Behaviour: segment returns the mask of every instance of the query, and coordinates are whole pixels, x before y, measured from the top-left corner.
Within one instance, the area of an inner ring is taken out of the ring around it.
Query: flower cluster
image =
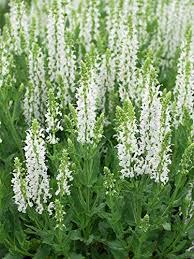
[[[67,10],[66,9],[66,5],[60,0],[55,6],[55,3],[49,11],[47,19],[47,31],[46,35],[47,39],[48,55],[48,71],[51,83],[55,85],[58,97],[60,97],[63,102],[63,105],[68,103],[71,99],[71,94],[75,92],[75,73],[76,69],[75,56],[72,45],[71,40],[68,35],[68,31],[65,25],[67,22],[66,14]],[[60,76],[62,82],[62,87],[57,86],[57,81]]]
[[[116,117],[118,122],[117,134],[118,146],[117,144],[118,155],[120,162],[119,164],[121,168],[121,174],[122,178],[129,177],[131,178],[135,176],[138,163],[137,156],[138,151],[137,136],[137,129],[135,113],[133,107],[132,103],[127,99],[124,103],[123,108],[122,110],[119,106],[117,109]]]
[[[83,3],[79,24],[80,22],[80,36],[83,40],[87,51],[89,52],[91,48],[93,42],[97,41],[99,36],[100,22],[100,12],[99,8],[100,2],[99,0],[92,0],[90,1],[86,1],[84,5]]]
[[[109,32],[108,39],[108,45],[111,52],[111,65],[109,65],[109,68],[113,77],[118,81],[119,85],[119,92],[122,102],[126,97],[135,98],[137,93],[136,91],[137,87],[137,55],[139,46],[138,42],[137,25],[137,20],[136,20],[138,9],[137,5],[136,5],[134,0],[130,6],[128,1],[124,1],[122,8],[116,8],[117,4],[112,7],[107,4],[107,31]]]
[[[116,180],[113,173],[111,173],[110,169],[106,167],[104,169],[105,178],[104,183],[104,187],[106,190],[106,195],[113,196],[117,194],[116,185]]]
[[[62,229],[65,226],[63,222],[64,220],[64,215],[66,214],[63,201],[65,197],[70,195],[70,189],[71,185],[70,183],[73,179],[72,172],[70,169],[71,163],[70,165],[68,154],[66,150],[63,150],[62,155],[61,162],[59,168],[59,172],[56,178],[57,184],[57,189],[55,193],[55,201],[50,203],[48,207],[49,214],[51,215],[53,210],[55,210],[56,228]]]
[[[192,16],[192,12],[191,1],[182,1],[173,0],[169,1],[159,1],[156,8],[157,8],[156,15],[157,15],[158,25],[157,32],[154,37],[152,43],[152,47],[158,51],[162,47],[162,55],[166,56],[165,60],[162,60],[161,65],[164,67],[166,67],[172,63],[173,58],[176,54],[177,49],[184,38],[184,35]]]
[[[5,251],[10,251],[14,255],[32,256],[38,250],[35,257],[46,252],[45,256],[70,258],[79,257],[95,258],[99,256],[125,258],[129,255],[139,258],[178,256],[189,247],[190,231],[193,225],[193,206],[192,195],[194,186],[192,174],[194,151],[194,64],[194,6],[191,0],[27,0],[10,0],[4,11],[8,13],[0,21],[0,75],[0,185],[2,190],[0,194],[0,237],[4,238],[0,243],[7,245]],[[10,184],[13,190],[13,200],[19,212],[27,215],[14,215],[14,222],[21,222],[21,228],[10,227],[11,217],[15,212],[8,201],[5,206],[4,200],[10,197]],[[153,246],[150,235],[154,225],[156,242]],[[7,176],[15,156],[11,182]],[[177,229],[181,219],[185,228]],[[181,256],[192,257],[187,252]],[[107,242],[97,242],[96,233],[98,239]],[[176,244],[181,240],[181,246]]]
[[[60,130],[61,131],[63,131],[63,127],[61,125],[61,120],[62,114],[60,110],[59,104],[57,102],[56,98],[52,89],[50,89],[48,94],[47,111],[46,115],[45,116],[46,120],[45,121],[47,126],[46,131],[48,135],[47,138],[48,143],[52,144],[56,144],[59,140],[60,139],[56,137],[56,133]]]
[[[29,27],[26,9],[25,5],[23,1],[19,2],[15,0],[13,0],[9,2],[10,8],[10,14],[11,34],[14,40],[14,46],[16,53],[20,54],[21,53],[24,51],[22,47],[23,47],[23,41],[25,41],[26,46],[29,42]]]
[[[174,91],[175,101],[175,118],[174,123],[176,128],[182,123],[183,117],[184,111],[183,113],[184,108],[187,108],[194,123],[194,51],[193,44],[194,42],[191,28],[189,28],[186,35],[184,40],[181,46],[180,55],[178,63],[178,69]]]
[[[26,212],[27,206],[31,207],[35,206],[36,211],[41,215],[44,209],[44,204],[46,204],[51,197],[49,183],[49,177],[47,173],[47,167],[45,162],[46,156],[44,137],[43,131],[36,120],[34,120],[31,128],[27,132],[26,141],[25,139],[26,146],[24,147],[26,162],[25,160],[26,167],[26,171],[22,166],[21,161],[17,158],[15,158],[15,167],[12,180],[14,194],[15,203],[20,211],[24,213]]]
[[[3,61],[5,65],[1,69],[4,76],[0,81],[1,86],[10,70],[11,59],[16,55],[26,55],[28,66],[28,79],[25,83],[24,112],[26,123],[30,126],[34,118],[38,120],[48,135],[46,141],[51,144],[56,144],[59,140],[56,135],[58,131],[62,129],[62,115],[61,111],[65,111],[69,102],[76,101],[78,142],[82,144],[92,144],[102,137],[103,116],[98,117],[99,112],[104,112],[107,119],[109,119],[109,114],[114,107],[113,99],[119,96],[125,113],[132,111],[133,118],[125,118],[118,129],[118,151],[119,157],[126,156],[124,160],[120,158],[120,165],[122,169],[122,175],[134,177],[135,175],[148,174],[157,181],[167,179],[170,148],[169,144],[170,126],[170,108],[168,104],[164,111],[165,96],[160,91],[156,77],[156,72],[152,63],[148,60],[144,61],[139,55],[141,49],[150,41],[151,47],[155,46],[157,51],[161,48],[161,54],[152,56],[153,64],[159,57],[162,65],[162,54],[168,62],[174,57],[181,41],[183,41],[181,48],[174,94],[176,106],[174,118],[176,128],[182,120],[184,106],[188,109],[192,119],[194,118],[193,107],[193,51],[192,28],[188,30],[186,38],[184,36],[186,29],[190,24],[189,19],[192,15],[190,9],[191,5],[190,1],[158,1],[152,5],[150,1],[106,1],[102,2],[97,0],[73,2],[67,1],[41,1],[39,7],[34,0],[29,6],[14,0],[10,1],[10,29],[8,25],[7,34],[12,36],[11,41],[14,47],[8,56],[9,47],[4,48],[3,34],[0,47]],[[139,119],[135,114],[133,106],[129,101],[125,102],[128,98],[141,110]],[[157,16],[158,22],[155,26],[155,31],[149,32],[149,25],[154,23]],[[86,54],[92,57],[88,63]],[[118,114],[122,113],[120,109],[116,109]],[[163,166],[163,175],[159,170]],[[95,52],[93,46],[98,46]],[[79,85],[75,83],[78,77]],[[100,15],[103,7],[104,14]],[[101,40],[99,39],[103,34],[105,35]],[[100,22],[105,24],[104,29]],[[183,11],[188,14],[183,16]],[[177,29],[174,34],[175,25]],[[156,40],[159,44],[155,44]]]
[[[47,173],[46,156],[45,144],[44,139],[44,135],[43,131],[35,119],[32,124],[32,127],[28,130],[25,142],[26,146],[24,147],[26,162],[27,173],[26,176],[26,196],[28,201],[28,205],[31,207],[35,206],[37,212],[41,214],[44,209],[44,204],[46,204],[51,197],[49,183],[49,177]]]
[[[14,161],[14,168],[12,181],[14,196],[15,203],[17,206],[19,212],[21,212],[25,213],[27,208],[26,193],[26,184],[24,176],[25,176],[25,172],[19,159],[19,158],[16,157]]]
[[[137,66],[137,61],[138,43],[136,27],[132,18],[131,19],[130,24],[122,24],[119,29],[119,47],[120,45],[119,54],[119,60],[118,79],[120,86],[119,93],[120,91],[120,97],[122,101],[127,97],[133,98],[134,99],[136,95],[137,83],[137,72],[136,74]],[[127,28],[129,27],[130,29]]]
[[[96,103],[97,103],[98,92],[97,85],[95,82],[96,79],[95,76],[96,75],[95,70],[90,63],[92,61],[88,61],[88,63],[83,63],[82,66],[82,70],[80,83],[80,87],[78,88],[76,98],[77,96],[77,119],[78,137],[78,141],[83,144],[90,144],[94,143],[95,138],[99,138],[100,137],[96,136],[95,132],[99,135],[101,135],[100,131],[102,130],[100,129],[96,132],[96,127],[98,124],[96,109],[97,109]]]
[[[159,182],[166,183],[168,179],[169,166],[171,162],[170,157],[170,131],[171,133],[170,124],[170,108],[169,104],[170,100],[170,95],[162,96],[158,88],[151,87],[146,81],[142,102],[140,119],[138,125],[132,103],[128,100],[124,101],[123,108],[117,108],[117,121],[119,126],[117,128],[117,136],[118,144],[117,146],[122,178],[127,177],[132,178],[139,175],[148,174],[154,181]]]
[[[154,70],[150,69],[146,83],[145,90],[143,91],[143,95],[141,112],[139,129],[140,133],[140,152],[141,156],[145,156],[145,161],[142,160],[141,172],[140,174],[146,173],[157,182],[160,181],[164,183],[168,181],[168,167],[171,162],[169,156],[171,150],[170,147],[170,131],[171,133],[170,124],[171,120],[170,111],[170,98],[168,94],[167,96],[160,94],[159,87],[155,87],[155,81],[153,77],[152,81],[152,85],[150,82],[151,75],[153,76],[153,71]],[[166,162],[164,167],[159,166],[162,162],[164,158]]]
[[[59,196],[70,195],[70,183],[73,179],[71,170],[68,168],[70,168],[70,164],[67,151],[65,150],[63,150],[62,156],[61,163],[59,167],[59,173],[56,178],[57,182],[57,186],[58,186],[57,190],[55,193],[56,196],[61,195]]]
[[[15,70],[14,58],[13,54],[11,51],[11,38],[10,33],[8,29],[4,29],[2,36],[0,31],[0,88],[4,86],[4,87],[10,85],[14,84],[16,80],[15,79],[14,68]]]
[[[37,44],[33,44],[32,48],[33,49],[29,51],[29,60],[28,64],[29,70],[29,81],[27,86],[26,89],[24,100],[24,114],[26,121],[29,125],[31,124],[33,119],[35,118],[36,119],[40,122],[44,122],[44,115],[46,110],[47,94],[46,76],[45,73],[45,64],[44,55],[41,49]]]

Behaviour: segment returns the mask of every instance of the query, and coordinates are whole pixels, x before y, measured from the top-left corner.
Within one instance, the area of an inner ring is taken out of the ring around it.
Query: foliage
[[[10,0],[0,39],[0,258],[6,258],[96,258],[132,258],[136,259],[159,258],[192,258],[194,254],[192,250],[192,243],[194,236],[194,163],[194,25],[192,1],[168,0],[147,1],[135,0],[84,0],[74,1],[52,0],[30,1]]]

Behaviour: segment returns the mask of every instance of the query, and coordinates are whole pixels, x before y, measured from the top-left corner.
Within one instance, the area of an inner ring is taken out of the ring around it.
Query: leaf
[[[72,253],[71,255],[70,253],[69,259],[84,259],[85,257],[80,254]]]
[[[194,252],[187,252],[181,255],[169,254],[169,256],[168,254],[166,258],[171,259],[189,259],[190,257],[190,259],[194,257]]]
[[[72,230],[70,233],[69,237],[70,239],[75,241],[76,240],[83,240],[81,234],[80,230]]]
[[[164,229],[164,230],[169,231],[171,231],[171,223],[165,222],[167,223],[165,223],[162,225]]]
[[[182,241],[177,244],[176,245],[176,246],[173,250],[173,252],[178,252],[182,250],[184,248],[185,248],[188,241],[189,240],[184,240]]]
[[[34,256],[33,259],[41,259],[39,258],[43,259],[46,259],[47,257],[48,256],[49,256],[51,248],[50,246],[45,245],[41,247],[40,247],[37,252]]]
[[[121,242],[122,241],[117,240],[113,240],[115,241],[108,242],[109,247],[115,259],[126,258],[127,258],[128,254],[128,252],[126,248],[125,250]]]
[[[5,259],[22,259],[23,257],[19,255],[14,254],[16,255],[11,255],[10,253],[6,255],[2,258]]]

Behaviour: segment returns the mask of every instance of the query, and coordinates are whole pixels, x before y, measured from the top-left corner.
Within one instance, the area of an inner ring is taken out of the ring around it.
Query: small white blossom
[[[61,132],[63,129],[63,127],[61,125],[61,121],[62,113],[61,113],[59,105],[55,98],[54,93],[52,89],[50,89],[48,94],[47,111],[46,115],[45,116],[46,120],[45,121],[47,126],[46,128],[46,132],[48,135],[46,139],[50,144],[54,144],[58,143],[59,139],[56,137],[56,133],[60,130]]]
[[[15,75],[15,68],[14,56],[12,52],[12,44],[10,32],[5,28],[4,31],[3,35],[0,34],[0,88],[4,86],[5,87],[8,85],[13,84],[16,82]]]
[[[54,215],[56,222],[56,229],[60,229],[61,230],[65,228],[65,224],[63,223],[64,221],[64,215],[66,215],[66,213],[64,209],[64,207],[60,200],[58,199],[56,199],[55,202],[55,217]]]
[[[134,109],[132,104],[129,100],[125,100],[123,107],[123,110],[118,108],[117,111],[117,119],[119,122],[119,124],[117,132],[117,139],[118,143],[117,148],[118,152],[119,164],[121,168],[121,177],[123,178],[127,177],[133,178],[136,174],[136,169],[138,161],[137,158],[138,151],[137,138],[137,133],[138,133],[135,116]]]
[[[63,198],[70,195],[70,191],[71,183],[73,179],[72,173],[70,169],[70,164],[67,152],[66,150],[63,150],[61,161],[59,168],[59,172],[56,178],[57,184],[57,189],[55,193],[56,197],[54,201],[49,204],[48,209],[49,214],[52,215],[54,209],[55,213],[54,217],[56,221],[56,228],[63,229],[65,226],[63,222],[64,220],[64,215],[66,214],[65,209],[64,203],[63,202]]]
[[[192,119],[193,119],[194,99],[194,81],[193,77],[194,71],[194,62],[193,55],[194,57],[193,42],[191,36],[191,31],[190,29],[187,33],[186,37],[183,42],[181,47],[181,51],[178,63],[178,68],[175,87],[174,90],[175,101],[176,105],[175,110],[175,116],[174,124],[176,128],[180,125],[183,119],[183,108],[186,107],[190,113]]]
[[[29,63],[29,82],[26,88],[26,90],[24,100],[24,114],[26,121],[29,126],[32,122],[32,119],[35,118],[40,122],[44,122],[44,117],[46,109],[47,97],[47,93],[46,76],[44,60],[44,55],[42,51],[37,44],[33,44],[33,48],[29,53],[28,59]]]
[[[27,206],[26,197],[26,188],[24,174],[24,169],[22,168],[22,164],[21,164],[19,159],[17,158],[15,158],[15,168],[13,172],[12,184],[13,188],[15,204],[16,204],[19,212],[26,213]]]
[[[48,212],[50,216],[53,214],[53,210],[55,209],[55,205],[54,202],[50,202],[48,206]]]
[[[104,167],[104,179],[105,177],[104,181],[103,185],[104,185],[106,195],[113,196],[117,194],[116,185],[116,180],[114,174],[112,173],[111,172],[109,169],[110,168]]]
[[[10,7],[10,20],[12,28],[11,29],[11,33],[13,38],[15,42],[15,48],[16,52],[19,52],[20,50],[21,45],[21,41],[19,33],[20,29],[19,12],[19,4],[15,1],[14,0],[9,3]]]
[[[24,149],[25,153],[27,171],[26,180],[26,194],[28,201],[30,207],[36,206],[36,210],[40,215],[44,209],[43,204],[46,203],[51,196],[50,194],[49,181],[49,177],[47,173],[47,167],[45,162],[46,158],[46,154],[44,138],[43,130],[39,126],[38,121],[34,120],[31,128],[27,132],[25,143],[26,145]]]
[[[10,20],[11,30],[12,39],[14,43],[14,49],[17,54],[20,54],[28,49],[29,45],[29,23],[30,21],[24,1],[18,2],[14,0],[11,0],[9,4],[10,8],[10,12],[9,17]],[[25,40],[26,48],[25,50],[22,45],[22,40]],[[21,36],[23,36],[23,39],[22,38]]]
[[[137,32],[135,26],[131,20],[131,28],[128,29],[129,25],[125,24],[124,23],[120,25],[119,30],[119,39],[118,43],[120,47],[119,49],[118,58],[118,81],[120,86],[119,91],[121,100],[124,101],[124,99],[128,97],[134,99],[135,99],[136,95],[137,83],[137,72],[136,74],[137,66],[137,61],[138,45]]]
[[[161,182],[165,184],[168,180],[169,166],[171,162],[170,157],[171,148],[170,147],[169,136],[171,130],[170,127],[170,109],[169,105],[164,106],[162,103],[162,99],[160,91],[157,89],[151,88],[147,86],[144,92],[144,97],[142,100],[142,110],[140,118],[140,137],[138,143],[139,147],[139,151],[140,161],[138,168],[138,174],[148,174],[153,179],[157,182]]]
[[[163,55],[167,58],[161,60],[161,65],[164,67],[171,65],[171,62],[175,56],[177,49],[180,45],[184,38],[185,33],[188,25],[191,19],[192,10],[191,1],[177,0],[173,0],[171,1],[159,1],[157,7],[157,11],[158,27],[158,31],[152,44],[153,48],[162,47],[163,51]]]
[[[26,8],[24,1],[22,1],[20,5],[20,14],[21,18],[20,23],[21,30],[23,34],[25,41],[25,43],[28,50],[30,37],[29,30],[29,17],[27,13]]]
[[[94,132],[96,120],[96,104],[98,93],[97,86],[95,82],[95,74],[93,70],[91,69],[92,70],[86,72],[87,74],[85,79],[83,74],[83,76],[80,82],[80,86],[77,91],[76,98],[77,96],[77,116],[78,126],[77,124],[78,132],[78,141],[83,144],[92,144],[94,139]]]
[[[117,137],[118,143],[117,147],[119,160],[119,164],[121,168],[121,172],[122,178],[128,177],[133,178],[131,177],[147,174],[156,182],[160,182],[164,184],[168,182],[169,166],[171,162],[170,155],[171,151],[170,140],[170,135],[171,131],[170,124],[170,106],[169,108],[170,95],[162,96],[159,87],[155,87],[154,71],[151,64],[150,71],[146,69],[145,84],[145,88],[142,93],[141,110],[139,123],[136,126],[136,118],[133,107],[132,105],[127,105],[125,100],[122,110],[118,108],[117,119],[119,126],[117,130]]]
[[[56,78],[56,70],[55,72],[56,65],[56,61],[55,57],[56,53],[56,47],[55,30],[55,18],[53,13],[50,9],[47,20],[47,36],[48,54],[48,68],[51,82],[53,82]]]
[[[99,7],[100,1],[98,0],[91,0],[93,1],[88,1],[87,4],[83,5],[82,12],[80,16],[80,36],[83,40],[85,44],[86,51],[89,52],[91,48],[93,41],[97,41],[99,36],[100,22],[100,14]]]
[[[63,106],[67,104],[71,101],[71,94],[75,92],[75,78],[76,64],[74,51],[72,45],[68,36],[67,29],[65,25],[67,21],[66,14],[67,5],[64,6],[61,0],[49,11],[47,19],[47,36],[48,58],[48,65],[50,80],[56,90],[57,96],[61,101],[61,105]]]
[[[57,182],[57,186],[58,188],[56,192],[55,193],[56,196],[60,195],[61,196],[66,195],[70,195],[70,189],[71,185],[70,183],[73,179],[72,172],[70,169],[70,164],[67,152],[64,149],[62,156],[61,163],[59,167],[59,172],[56,178]]]

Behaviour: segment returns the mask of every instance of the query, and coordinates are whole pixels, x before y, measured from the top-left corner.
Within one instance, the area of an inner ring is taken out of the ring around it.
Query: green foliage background
[[[3,26],[5,22],[5,17],[4,16],[5,14],[8,10],[8,2],[6,0],[4,1],[5,0],[0,0],[0,28],[2,29]]]
[[[9,88],[5,90],[5,100],[1,99],[1,113],[7,117],[5,128],[10,130],[6,136],[6,150],[1,150],[1,172],[0,185],[2,196],[0,194],[0,208],[4,208],[0,213],[1,217],[0,234],[0,258],[7,254],[4,259],[19,259],[25,256],[31,256],[35,259],[43,259],[50,255],[52,259],[66,252],[66,247],[71,243],[72,252],[69,258],[74,259],[90,258],[88,254],[92,253],[94,258],[108,258],[126,259],[129,245],[137,252],[137,259],[157,258],[162,259],[189,258],[194,255],[185,251],[190,245],[192,240],[193,224],[188,227],[182,224],[182,219],[178,211],[180,206],[186,216],[188,202],[185,196],[189,185],[193,180],[193,169],[194,147],[190,140],[191,122],[186,110],[183,124],[173,134],[173,159],[171,168],[172,174],[169,184],[164,188],[148,180],[144,186],[144,180],[137,181],[135,185],[123,182],[121,187],[123,191],[122,196],[114,199],[108,198],[104,201],[102,190],[102,177],[96,178],[103,171],[102,162],[113,171],[119,171],[114,146],[116,142],[113,138],[114,130],[107,128],[105,133],[106,139],[103,144],[107,145],[108,151],[106,157],[101,157],[100,150],[90,150],[91,154],[88,155],[88,150],[79,148],[73,135],[72,114],[66,118],[66,134],[69,138],[69,144],[64,139],[55,150],[50,150],[49,165],[53,172],[58,167],[62,146],[67,146],[72,160],[77,161],[85,168],[90,168],[93,174],[89,182],[83,184],[85,179],[81,179],[83,174],[82,169],[76,177],[84,196],[88,187],[91,192],[91,204],[95,199],[96,205],[91,209],[86,208],[86,214],[82,213],[83,205],[78,198],[76,188],[72,193],[72,200],[77,204],[73,210],[70,203],[70,216],[66,219],[68,236],[64,233],[57,233],[54,227],[54,219],[49,219],[46,214],[41,219],[32,211],[26,216],[20,215],[16,209],[12,199],[13,193],[10,186],[11,174],[13,167],[13,157],[21,153],[25,136],[25,127],[22,120],[21,102],[22,91],[17,91],[23,78],[19,77],[17,88]],[[165,79],[160,72],[160,81],[167,90],[171,90],[174,86],[176,74],[176,65],[166,71]],[[8,5],[0,1],[0,23],[1,29],[6,21],[4,15],[8,10]],[[17,57],[17,69],[25,69],[25,64]],[[9,112],[10,95],[14,103],[14,110]],[[159,257],[152,257],[152,253],[156,246]],[[138,225],[132,212],[135,207]],[[72,224],[70,217],[74,218],[74,224]],[[6,179],[2,185],[1,179]],[[151,230],[146,233],[151,224]],[[151,215],[149,220],[146,213]],[[129,194],[132,199],[127,199]],[[95,194],[99,196],[97,200]],[[108,255],[104,250],[107,249]],[[81,255],[80,250],[85,256]]]

